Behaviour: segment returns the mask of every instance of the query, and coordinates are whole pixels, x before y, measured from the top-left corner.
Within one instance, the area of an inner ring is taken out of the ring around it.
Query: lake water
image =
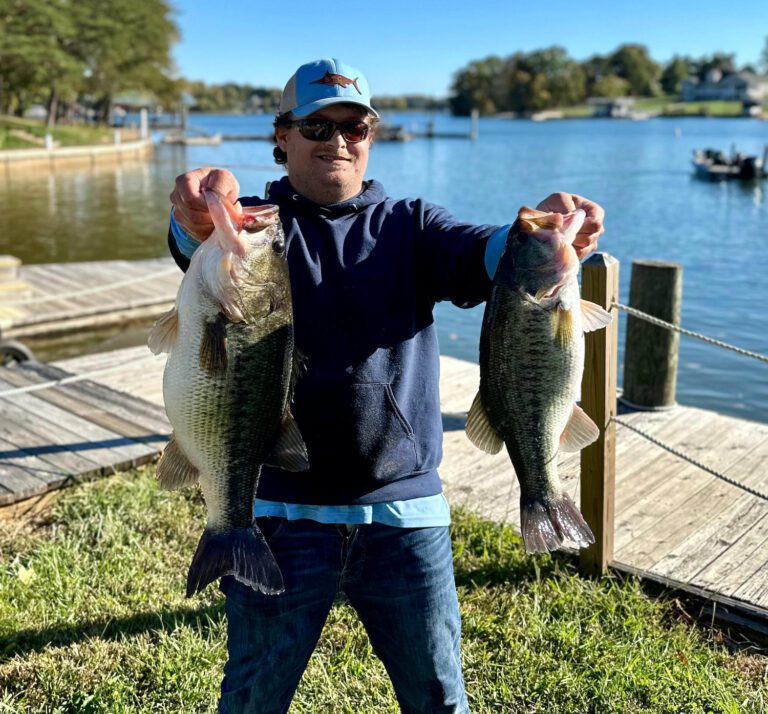
[[[583,194],[606,207],[606,232],[600,248],[621,260],[621,301],[627,303],[632,259],[657,259],[681,263],[683,267],[683,326],[763,354],[768,354],[766,263],[768,252],[768,212],[763,185],[700,182],[691,176],[692,149],[707,147],[761,153],[768,140],[768,121],[690,118],[643,121],[575,120],[538,123],[495,119],[481,119],[479,140],[417,139],[407,143],[377,143],[372,150],[368,176],[380,179],[392,196],[420,196],[446,207],[464,221],[500,223],[512,221],[520,204],[534,204],[556,189]],[[282,169],[272,162],[271,143],[257,142],[226,142],[218,147],[183,147],[159,145],[152,161],[88,169],[0,176],[0,253],[16,254],[27,263],[156,257],[164,254],[170,191],[176,174],[203,165],[227,166],[236,174],[244,194],[262,193],[265,182],[282,176]],[[768,422],[768,365],[681,336],[677,401],[761,421]],[[436,312],[442,352],[476,361],[482,308],[462,312],[450,305],[439,305]],[[190,124],[213,132],[266,134],[270,126],[269,116],[192,116]],[[437,116],[436,130],[469,131],[469,120]],[[428,115],[385,115],[393,122],[424,129]],[[620,346],[623,350],[625,317],[621,315]]]

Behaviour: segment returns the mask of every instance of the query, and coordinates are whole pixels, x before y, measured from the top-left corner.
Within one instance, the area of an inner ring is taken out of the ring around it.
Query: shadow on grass
[[[181,625],[196,627],[205,627],[208,620],[223,617],[223,602],[194,609],[179,608],[165,610],[158,612],[144,612],[118,619],[106,618],[73,624],[64,624],[43,629],[25,629],[14,632],[0,643],[0,665],[17,655],[24,655],[43,651],[49,647],[64,646],[82,642],[90,638],[97,638],[103,640],[118,640],[122,637],[156,631],[170,632]]]

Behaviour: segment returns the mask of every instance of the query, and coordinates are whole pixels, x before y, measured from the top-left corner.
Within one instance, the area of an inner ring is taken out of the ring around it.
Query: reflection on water
[[[747,154],[762,152],[765,124],[754,120],[693,118],[639,122],[600,120],[545,122],[481,120],[479,140],[415,140],[404,144],[380,142],[372,148],[368,176],[380,179],[393,196],[419,196],[445,206],[462,220],[502,224],[512,220],[520,204],[534,204],[557,189],[593,197],[607,209],[606,234],[600,246],[621,260],[621,301],[628,302],[631,260],[652,258],[683,264],[683,326],[764,354],[768,353],[768,312],[765,308],[766,201],[764,183],[704,182],[692,179],[691,155],[694,148],[728,148],[732,143]],[[176,176],[191,168],[209,165],[228,167],[237,175],[243,194],[262,193],[265,182],[281,177],[283,170],[272,162],[272,145],[265,141],[244,141],[212,146],[157,145],[152,161],[126,161],[120,165],[100,164],[79,169],[0,174],[0,253],[14,253],[28,263],[62,261],[147,258],[165,255],[169,196]],[[765,365],[682,337],[677,400],[768,422],[768,374]],[[436,318],[443,352],[475,361],[482,309],[466,311],[440,304]],[[205,130],[237,134],[267,134],[271,117],[196,117],[190,123]],[[465,131],[469,122],[438,115],[436,129]],[[429,116],[384,117],[389,121],[424,126]],[[620,346],[623,350],[625,317],[621,318]]]

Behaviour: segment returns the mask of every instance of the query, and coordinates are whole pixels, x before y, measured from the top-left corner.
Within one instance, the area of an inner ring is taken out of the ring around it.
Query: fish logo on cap
[[[346,89],[350,84],[354,86],[358,93],[362,95],[362,93],[358,86],[357,81],[359,77],[352,79],[340,74],[332,73],[327,70],[322,78],[309,82],[309,84],[336,85]]]

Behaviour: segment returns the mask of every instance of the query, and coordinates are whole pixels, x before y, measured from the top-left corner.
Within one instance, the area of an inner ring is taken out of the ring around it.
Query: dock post
[[[581,512],[595,535],[595,544],[580,551],[580,570],[587,575],[603,575],[613,557],[614,537],[615,455],[615,424],[613,420],[616,410],[618,319],[614,311],[612,323],[606,328],[587,333],[585,337],[585,366],[581,391],[581,406],[600,428],[599,439],[581,451]],[[618,297],[619,262],[607,253],[594,253],[583,265],[582,286],[582,298],[609,310]]]
[[[142,107],[140,111],[140,138],[143,140],[149,138],[148,121],[148,112],[146,107]]]
[[[471,122],[470,139],[475,141],[478,137],[479,125],[479,110],[474,107],[471,111]]]
[[[679,342],[679,334],[630,315],[627,322],[624,365],[622,402],[631,407],[648,410],[671,408],[676,405],[675,397]],[[682,266],[678,264],[652,260],[634,260],[632,265],[629,302],[630,306],[670,323],[679,324],[682,298]]]

